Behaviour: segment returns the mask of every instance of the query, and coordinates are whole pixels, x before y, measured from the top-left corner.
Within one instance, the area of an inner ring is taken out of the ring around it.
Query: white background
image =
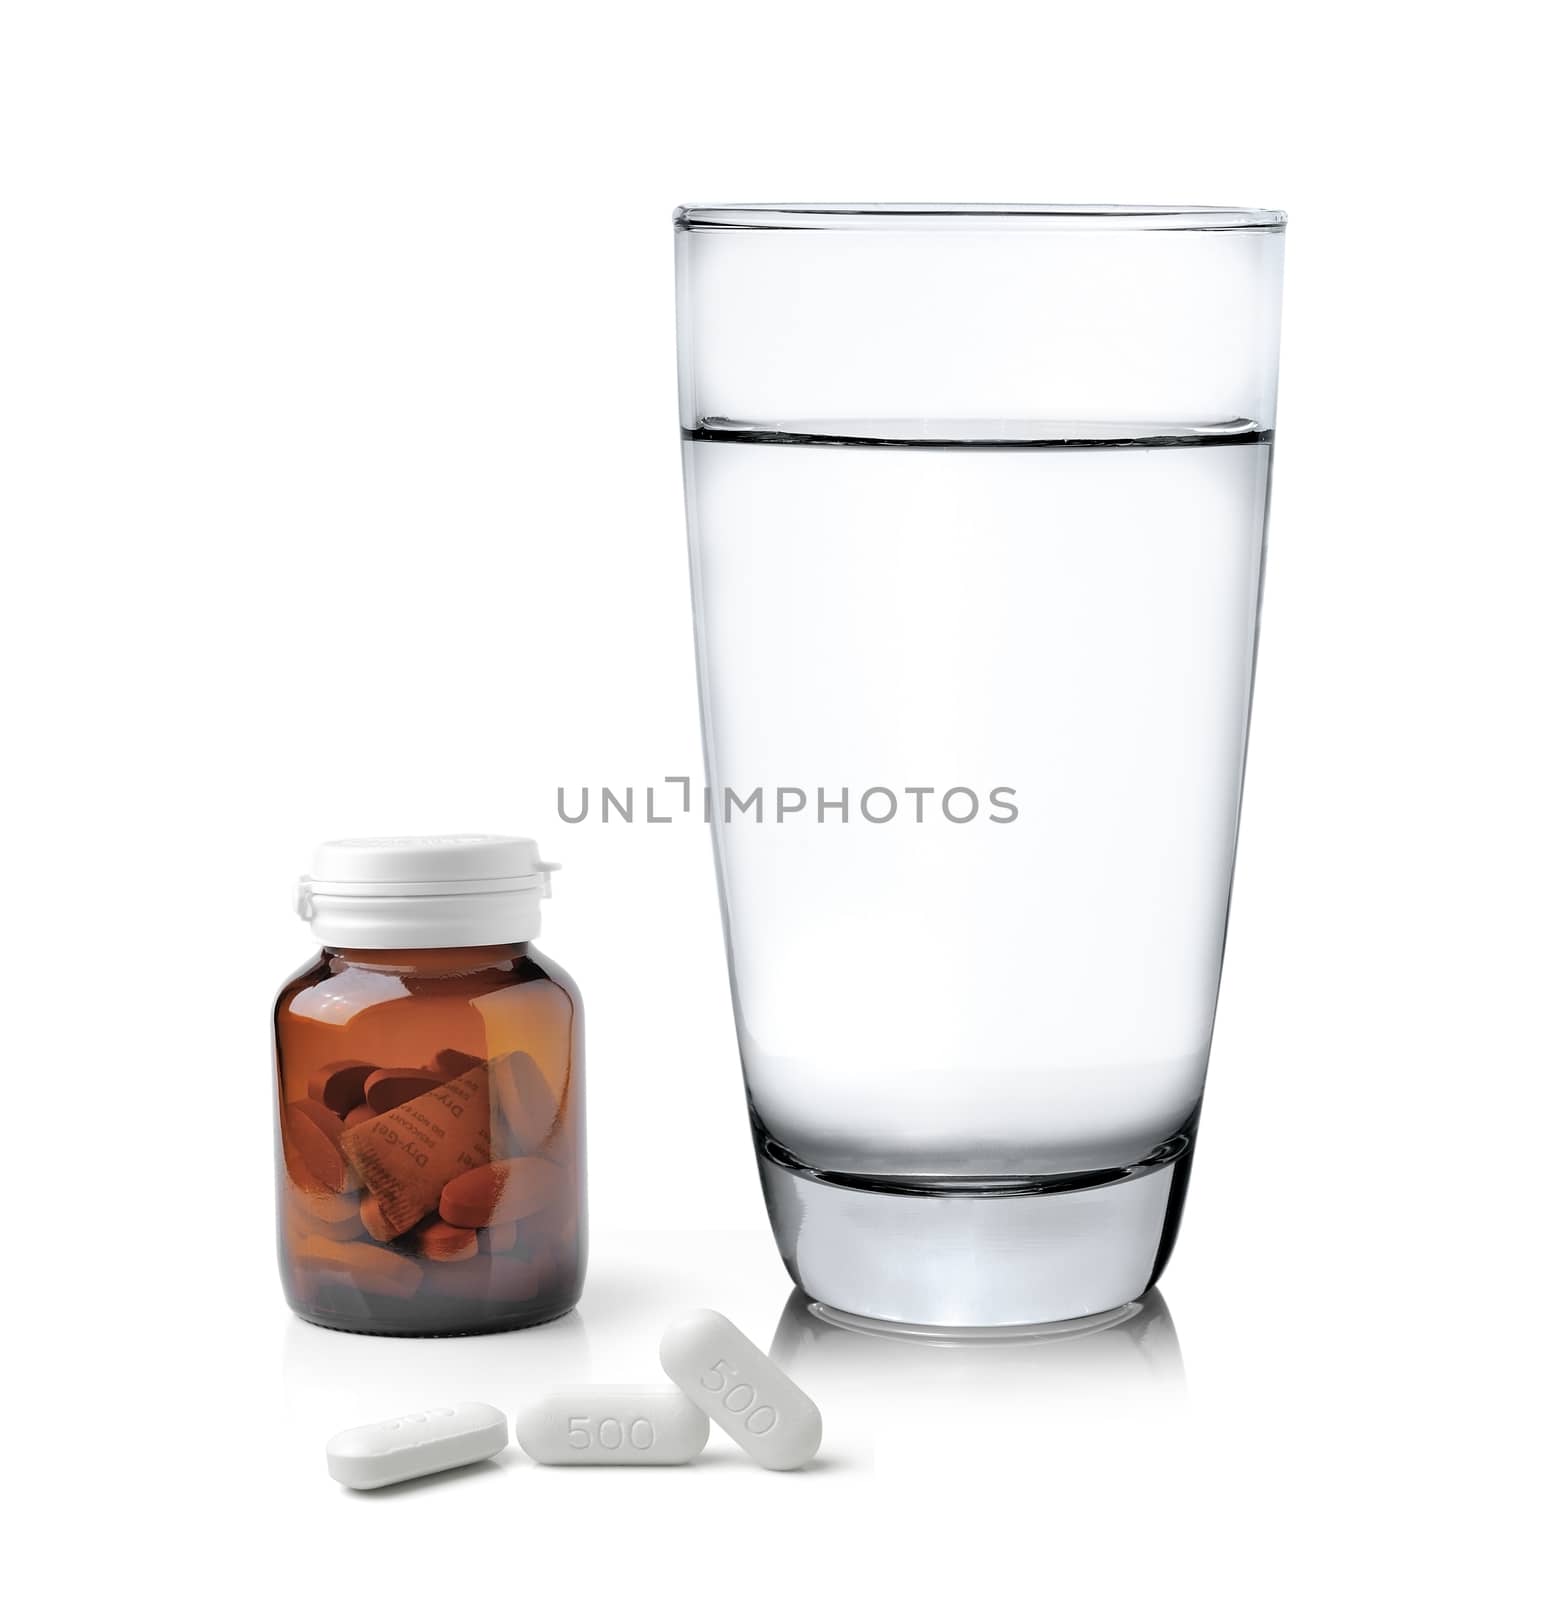
[[[478,1593],[915,1589],[1230,1595],[1546,1592],[1553,1431],[1560,1445],[1564,857],[1559,176],[1546,162],[1552,53],[1524,5],[756,5],[54,4],[0,12],[0,439],[11,858],[6,862],[7,1322],[26,1347],[9,1365],[19,1490],[7,1560],[28,1593]],[[647,1377],[664,1315],[706,1300],[770,1344],[790,1289],[767,1235],[744,1124],[707,842],[699,824],[564,827],[556,785],[648,783],[700,770],[674,405],[670,208],[678,202],[749,199],[1127,200],[1279,205],[1291,212],[1275,514],[1246,814],[1204,1134],[1183,1239],[1162,1287],[1181,1355],[1106,1340],[991,1354],[822,1347],[803,1368],[829,1419],[823,1467],[790,1479],[749,1470],[725,1441],[688,1473],[548,1473],[521,1460],[378,1498],[340,1491],[321,1470],[320,1443],[334,1428],[461,1395],[515,1404],[558,1376]],[[341,832],[529,830],[565,863],[543,941],[588,998],[594,1258],[580,1316],[545,1333],[442,1343],[350,1340],[291,1321],[272,1264],[268,1002],[310,948],[289,904],[312,841]]]

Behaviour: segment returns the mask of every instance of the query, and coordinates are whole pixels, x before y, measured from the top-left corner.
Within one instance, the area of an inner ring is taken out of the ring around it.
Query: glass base
[[[892,1192],[855,1187],[838,1174],[828,1181],[759,1151],[759,1167],[770,1218],[786,1268],[806,1296],[849,1316],[924,1327],[975,1329],[1035,1325],[1096,1316],[1135,1301],[1155,1283],[1174,1245],[1190,1172],[1193,1140],[1184,1137],[1170,1159],[1115,1181],[1053,1192]]]

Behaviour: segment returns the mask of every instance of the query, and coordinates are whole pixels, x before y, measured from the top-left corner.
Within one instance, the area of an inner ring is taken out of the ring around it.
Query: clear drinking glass
[[[1284,215],[1193,206],[697,206],[676,212],[681,416],[699,678],[713,834],[740,1052],[767,1207],[786,1265],[806,1294],[854,1316],[944,1326],[1023,1324],[1093,1315],[1135,1299],[1158,1277],[1173,1245],[1189,1175],[1218,989],[1242,789],[1273,440]]]

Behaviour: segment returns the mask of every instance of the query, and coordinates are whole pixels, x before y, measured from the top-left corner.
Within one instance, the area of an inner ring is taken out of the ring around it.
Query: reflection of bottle
[[[419,1396],[450,1396],[470,1392],[488,1395],[503,1408],[510,1408],[526,1389],[586,1382],[591,1378],[593,1357],[589,1330],[579,1310],[528,1331],[528,1362],[520,1374],[516,1343],[511,1340],[464,1340],[459,1346],[445,1339],[384,1340],[341,1339],[296,1317],[283,1318],[279,1368],[284,1407],[302,1443],[316,1444],[351,1415],[363,1417],[396,1416]],[[354,1395],[354,1412],[344,1410],[347,1394]]]
[[[977,1400],[991,1390],[1015,1398],[1022,1388],[1036,1394],[1108,1392],[1122,1399],[1138,1392],[1181,1391],[1186,1383],[1174,1321],[1158,1289],[1117,1311],[1036,1329],[940,1330],[863,1322],[814,1304],[798,1290],[784,1304],[770,1353],[808,1391],[845,1387],[861,1394],[884,1392],[897,1399],[918,1391],[929,1398],[950,1386]]]
[[[300,910],[325,948],[283,988],[274,1011],[279,1125],[279,1251],[286,1298],[302,1318],[346,1331],[405,1335],[493,1331],[548,1320],[572,1308],[581,1292],[585,1259],[582,1006],[573,980],[532,948],[550,875],[529,839],[461,836],[337,841],[319,848],[313,876],[301,883]]]

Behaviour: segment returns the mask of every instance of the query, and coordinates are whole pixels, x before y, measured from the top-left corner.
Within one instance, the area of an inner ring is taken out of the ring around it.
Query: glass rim
[[[1282,210],[1192,205],[825,202],[813,203],[681,205],[674,211],[674,226],[681,231],[731,230],[950,231],[1160,231],[1191,232],[1284,230],[1287,218]]]

